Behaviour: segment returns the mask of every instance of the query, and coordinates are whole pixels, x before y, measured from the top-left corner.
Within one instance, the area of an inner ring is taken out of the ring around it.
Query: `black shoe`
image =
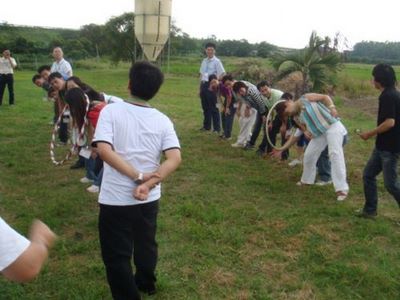
[[[145,293],[150,296],[156,294],[156,289],[154,284],[150,284],[145,286],[143,285],[137,285],[137,287],[141,292]]]
[[[203,127],[199,129],[199,131],[204,132],[209,132],[212,130],[208,129],[207,129]]]
[[[375,220],[377,216],[377,213],[376,212],[372,213],[367,213],[367,212],[363,210],[365,209],[361,209],[357,211],[356,211],[355,215],[360,218],[370,219]]]
[[[264,157],[266,154],[266,152],[260,149],[259,148],[256,152],[256,155],[260,157]]]
[[[83,163],[79,160],[77,161],[72,165],[71,164],[70,169],[78,169],[83,168],[85,167],[84,163]]]
[[[248,143],[247,143],[243,149],[246,150],[250,150],[254,149],[254,145],[252,145]]]

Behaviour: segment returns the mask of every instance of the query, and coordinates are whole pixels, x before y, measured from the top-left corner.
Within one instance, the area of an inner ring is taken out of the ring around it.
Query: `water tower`
[[[135,0],[135,35],[142,48],[145,57],[150,61],[155,62],[169,39],[171,22],[171,18],[172,0]]]

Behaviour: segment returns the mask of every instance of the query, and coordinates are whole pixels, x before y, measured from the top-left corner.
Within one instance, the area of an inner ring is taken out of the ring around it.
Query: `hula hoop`
[[[273,104],[269,110],[268,114],[267,114],[265,130],[266,135],[268,143],[275,149],[279,151],[281,151],[283,150],[283,146],[281,147],[279,147],[273,144],[271,141],[269,134],[268,125],[271,121],[273,113],[277,105],[280,103],[286,102],[286,100],[279,100]],[[292,131],[290,137],[292,137],[294,136],[295,130],[292,129]]]
[[[86,100],[86,111],[84,117],[84,122],[81,129],[78,137],[66,154],[65,158],[59,161],[56,160],[54,152],[56,136],[56,134],[58,130],[63,117],[64,112],[69,108],[67,104],[60,114],[54,126],[51,137],[50,146],[50,158],[54,165],[58,166],[63,164],[71,158],[73,154],[75,154],[79,146],[79,141],[84,140],[85,134],[85,127],[87,123],[87,114],[89,110],[90,103],[89,99],[85,94]]]

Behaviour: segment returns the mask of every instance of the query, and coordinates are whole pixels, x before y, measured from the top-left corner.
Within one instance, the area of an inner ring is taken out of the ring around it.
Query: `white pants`
[[[300,181],[306,184],[313,184],[316,176],[316,164],[322,151],[328,146],[329,156],[331,162],[332,174],[332,179],[335,191],[348,191],[349,188],[346,177],[346,168],[343,150],[343,137],[347,132],[342,123],[339,121],[330,126],[330,128],[322,135],[316,138],[312,138],[305,151],[303,162],[303,173]]]
[[[237,144],[245,145],[249,139],[251,135],[252,129],[256,120],[257,112],[254,108],[250,108],[250,115],[249,117],[245,117],[245,111],[246,105],[242,105],[241,108],[239,120],[239,125],[240,129],[239,134],[237,140]]]

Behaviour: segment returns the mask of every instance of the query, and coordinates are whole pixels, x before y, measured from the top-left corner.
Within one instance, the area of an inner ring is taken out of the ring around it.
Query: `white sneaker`
[[[84,177],[80,179],[80,182],[83,183],[91,183],[94,181],[86,177]]]
[[[238,143],[231,144],[232,147],[237,148],[243,148],[244,146],[244,145],[239,143]]]
[[[332,180],[327,181],[323,181],[319,180],[314,184],[318,186],[323,186],[332,184]]]
[[[341,191],[337,192],[337,201],[343,201],[347,198],[348,194],[348,192],[344,191]]]
[[[92,185],[86,189],[88,192],[93,193],[99,193],[100,188],[98,187],[100,186]]]
[[[302,164],[302,161],[298,159],[295,159],[288,163],[288,166],[293,167],[295,167],[297,165]]]

